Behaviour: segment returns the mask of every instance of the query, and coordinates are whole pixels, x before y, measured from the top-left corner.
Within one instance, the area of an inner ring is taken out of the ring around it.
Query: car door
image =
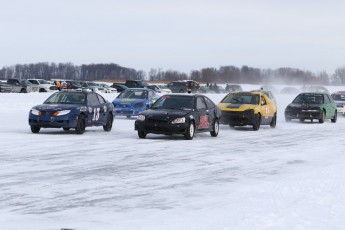
[[[197,97],[196,98],[196,108],[197,112],[196,121],[196,125],[198,130],[209,129],[210,127],[210,115],[203,97],[199,96]]]
[[[88,109],[88,116],[87,120],[89,125],[97,125],[100,123],[102,123],[102,116],[100,116],[101,110],[101,105],[96,94],[97,93],[90,93],[87,95]]]
[[[269,124],[270,115],[271,111],[270,111],[271,109],[268,103],[268,100],[266,100],[265,96],[261,95],[260,98],[261,108],[260,106],[261,118],[261,124]]]
[[[109,112],[109,107],[108,109],[106,100],[101,96],[102,95],[96,94],[100,103],[100,117],[99,121],[103,124],[105,124],[107,120],[107,116]]]

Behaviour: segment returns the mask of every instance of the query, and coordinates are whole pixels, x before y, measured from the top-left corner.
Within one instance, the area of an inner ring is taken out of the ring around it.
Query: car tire
[[[277,120],[277,113],[275,113],[270,123],[270,127],[273,128],[277,127],[276,126]]]
[[[20,93],[27,93],[27,90],[24,88],[23,87],[20,91]]]
[[[231,124],[229,124],[230,129],[234,129],[235,127],[235,125]]]
[[[184,136],[186,140],[192,140],[194,136],[195,132],[195,127],[193,122],[190,122],[188,128],[187,128]]]
[[[67,127],[63,127],[64,132],[65,131],[69,131],[71,129]]]
[[[184,93],[185,92],[182,88],[181,90],[180,88],[179,93]]]
[[[212,126],[212,131],[210,131],[211,136],[213,137],[217,137],[219,132],[219,121],[216,119],[215,119]]]
[[[147,133],[144,131],[138,131],[138,134],[139,138],[143,139],[146,138]]]
[[[48,92],[43,88],[42,87],[39,91],[40,93],[44,92]]]
[[[40,129],[40,127],[39,126],[35,126],[31,125],[31,132],[34,133],[39,133]]]
[[[336,123],[337,121],[337,110],[335,110],[335,113],[333,119],[331,119],[332,124],[333,123]]]
[[[85,116],[83,115],[79,115],[76,128],[75,127],[76,131],[76,134],[83,134],[85,132],[86,124]]]
[[[320,123],[324,123],[325,119],[325,115],[326,117],[325,112],[324,110],[322,113],[321,119],[320,117],[319,122]]]
[[[127,117],[128,119],[132,117],[130,115],[126,115],[126,119]]]
[[[301,122],[304,122],[306,120],[303,118],[299,118],[300,123]]]
[[[292,119],[288,117],[285,117],[285,121],[287,122],[291,122]]]
[[[105,125],[103,125],[103,127],[104,131],[108,132],[111,131],[113,122],[113,117],[111,113],[109,113],[107,117],[107,120]]]
[[[258,131],[260,127],[261,123],[261,116],[259,113],[256,117],[256,120],[254,126],[253,124],[253,129],[254,131]]]

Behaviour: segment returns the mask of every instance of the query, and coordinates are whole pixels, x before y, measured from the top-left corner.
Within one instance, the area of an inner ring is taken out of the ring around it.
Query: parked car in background
[[[128,87],[122,84],[118,83],[114,83],[110,86],[116,89],[118,93],[120,93],[125,90],[129,88]]]
[[[50,84],[51,83],[43,79],[28,79],[29,82],[34,85],[37,85],[39,89],[37,90],[40,92],[44,92],[57,91],[58,89],[58,87],[54,85]]]
[[[345,91],[339,91],[335,93],[334,93],[331,95],[336,104],[337,107],[337,111],[338,113],[342,113],[343,116],[345,116]]]
[[[172,92],[173,93],[184,93],[188,92],[188,88],[190,88],[192,93],[198,93],[200,88],[200,84],[195,81],[190,80],[187,80],[183,81],[176,81],[170,82],[167,86]]]
[[[141,112],[135,122],[135,130],[137,130],[139,138],[145,138],[148,133],[161,134],[180,134],[184,135],[185,139],[189,140],[193,139],[195,132],[210,132],[211,136],[216,137],[219,131],[219,120],[221,115],[221,111],[209,98],[203,95],[193,94],[168,94],[159,98],[155,104],[148,110]]]
[[[8,79],[6,83],[12,87],[12,92],[19,93],[25,93],[34,92],[38,92],[39,88],[38,86],[32,84],[28,81],[27,80],[13,79]]]
[[[279,92],[279,90],[275,87],[271,85],[264,85],[260,87],[260,90],[265,91],[269,91],[273,93],[274,94],[280,93]]]
[[[293,119],[297,119],[302,122],[309,119],[312,123],[316,118],[320,123],[324,123],[325,119],[330,119],[334,124],[337,120],[337,107],[333,99],[330,94],[324,93],[301,93],[286,107],[285,112],[285,120],[288,122]]]
[[[311,86],[304,85],[301,89],[302,92],[308,92],[321,93],[325,93],[329,94],[329,92],[327,88],[323,86],[313,85],[309,85]]]
[[[99,94],[92,92],[82,91],[84,92],[74,91],[61,91],[55,93],[48,98],[43,104],[35,106],[29,111],[29,124],[33,133],[38,133],[41,128],[62,128],[67,131],[72,128],[76,131],[77,134],[83,134],[86,127],[93,126],[103,126],[104,131],[110,131],[112,128],[114,113],[113,115],[114,108],[112,103],[108,102]]]
[[[82,86],[83,88],[91,90],[93,92],[104,92],[104,88],[100,86],[96,83],[94,82],[86,81],[82,83]]]
[[[228,92],[239,92],[243,91],[242,87],[240,86],[242,85],[234,84],[226,84],[225,91]]]
[[[217,105],[221,108],[222,114],[221,123],[230,125],[230,127],[251,125],[255,131],[259,129],[261,125],[270,125],[270,127],[275,128],[277,120],[277,107],[275,103],[269,99],[267,95],[262,92],[258,91],[247,92],[243,91],[244,92],[238,92],[230,93]]]
[[[0,93],[8,93],[12,92],[12,86],[4,82],[0,81]]]
[[[104,83],[98,83],[103,89],[104,93],[117,93],[117,89],[109,86],[110,85],[108,85]]]
[[[127,116],[125,117],[129,118],[132,116],[137,116],[140,112],[148,109],[159,97],[159,95],[154,91],[150,89],[144,88],[128,88],[119,94],[118,96],[113,102],[115,109],[115,115],[120,116]]]
[[[145,87],[153,90],[158,93],[162,93],[166,94],[171,93],[173,92],[168,88],[163,88],[158,85],[149,85]]]
[[[67,80],[65,81],[66,83],[65,89],[66,87],[66,89],[79,90],[81,91],[83,87],[82,88],[82,83],[81,81],[77,81]]]
[[[145,82],[147,81],[141,80],[125,80],[127,81],[123,84],[129,88],[144,88],[148,86],[149,85]]]
[[[280,93],[283,94],[296,94],[296,95],[300,93],[300,90],[294,87],[283,87],[285,88],[281,89]]]

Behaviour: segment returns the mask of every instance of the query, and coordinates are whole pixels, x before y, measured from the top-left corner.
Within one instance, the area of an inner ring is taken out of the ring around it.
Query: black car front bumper
[[[288,110],[290,111],[285,111],[285,118],[288,119],[298,119],[302,120],[303,119],[321,119],[323,115],[321,110]]]
[[[135,123],[135,130],[142,131],[147,132],[145,133],[164,134],[184,134],[189,125],[188,122],[177,124],[173,124],[169,121],[152,121],[148,120],[142,121],[136,120]]]

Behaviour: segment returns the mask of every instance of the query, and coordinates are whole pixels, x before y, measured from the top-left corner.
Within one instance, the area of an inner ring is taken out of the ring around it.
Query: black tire
[[[31,132],[34,133],[39,133],[40,129],[40,127],[39,126],[35,126],[31,125]]]
[[[64,127],[63,126],[63,130],[67,131],[71,129],[70,128]]]
[[[301,122],[304,122],[306,120],[303,118],[299,118],[300,123]]]
[[[256,117],[256,121],[254,125],[253,124],[253,129],[254,131],[258,131],[260,127],[261,123],[261,116],[259,113]]]
[[[132,117],[130,115],[126,115],[126,119],[127,117],[128,119]]]
[[[270,123],[270,127],[273,128],[277,127],[276,126],[277,120],[277,113],[275,113]]]
[[[27,90],[24,88],[23,87],[20,91],[20,93],[27,93]]]
[[[337,110],[335,110],[335,113],[333,119],[331,119],[332,124],[333,123],[336,123],[337,121]]]
[[[113,122],[113,117],[111,113],[109,113],[107,117],[107,120],[105,125],[103,125],[103,127],[104,131],[108,132],[111,131]]]
[[[193,122],[190,122],[190,123],[187,129],[186,130],[185,134],[184,136],[186,140],[192,140],[194,136],[195,132],[195,127]]]
[[[230,129],[234,129],[235,127],[235,125],[229,124]]]
[[[147,133],[144,131],[138,131],[138,134],[139,138],[143,139],[146,138]]]
[[[285,117],[285,121],[287,122],[291,122],[292,119],[287,117]]]
[[[182,88],[181,90],[180,88],[179,93],[184,93],[185,92]]]
[[[213,123],[212,127],[212,131],[210,131],[211,136],[213,137],[217,137],[219,132],[219,122],[216,118],[215,121]]]
[[[319,122],[320,123],[324,123],[325,119],[325,115],[326,117],[325,112],[324,110],[322,113],[321,119],[320,117]]]
[[[42,87],[39,91],[40,93],[44,92],[48,92],[43,88]]]
[[[86,124],[85,116],[83,115],[79,115],[76,128],[75,127],[76,131],[76,134],[83,134],[85,132]]]

